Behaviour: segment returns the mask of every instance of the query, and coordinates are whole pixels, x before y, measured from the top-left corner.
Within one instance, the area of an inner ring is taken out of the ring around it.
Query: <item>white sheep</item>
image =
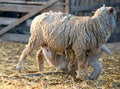
[[[34,50],[35,49],[42,46],[47,45],[55,52],[60,54],[66,56],[69,61],[68,68],[70,70],[71,70],[71,66],[75,64],[74,63],[76,60],[78,63],[78,68],[77,77],[79,78],[81,74],[81,70],[80,66],[86,61],[86,54],[88,50],[90,51],[92,50],[93,52],[99,49],[102,45],[106,43],[111,34],[116,26],[115,20],[116,12],[113,7],[106,7],[104,6],[96,10],[95,14],[91,17],[83,17],[75,16],[68,14],[64,14],[60,12],[52,12],[44,13],[36,17],[35,18],[32,22],[30,31],[31,35],[29,39],[29,41],[22,53],[20,57],[20,58],[19,62],[17,66],[17,70],[20,71],[23,63],[28,54]],[[39,67],[39,71],[42,71],[43,67],[43,61],[42,57],[38,60]],[[94,65],[98,66],[101,65],[102,64],[98,61],[96,61]],[[92,75],[94,80],[97,77],[95,76],[100,74],[98,74],[94,75]],[[42,54],[42,53],[38,55],[38,56],[42,56]],[[94,70],[93,73],[91,74],[94,74]],[[42,51],[40,50],[39,50],[40,52]],[[100,64],[99,65],[95,65],[98,64]]]

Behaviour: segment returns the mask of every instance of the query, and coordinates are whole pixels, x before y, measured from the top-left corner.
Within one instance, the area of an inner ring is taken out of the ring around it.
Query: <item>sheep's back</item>
[[[69,14],[64,14],[60,12],[59,13],[55,12],[56,13],[50,12],[48,13],[43,13],[43,14],[36,17],[33,21],[31,27],[31,35],[34,35],[39,36],[35,39],[40,40],[45,40],[43,41],[54,50],[58,50],[56,51],[61,52],[63,53],[65,49],[66,49],[70,46],[72,47],[73,44],[75,44],[75,41],[79,41],[77,46],[82,49],[82,48],[86,49],[86,47],[91,45],[91,42],[89,42],[95,39],[90,40],[92,39],[88,38],[90,37],[94,38],[93,34],[91,32],[92,30],[88,28],[87,28],[90,23],[88,22],[91,22],[91,17],[81,17],[73,16]],[[90,44],[86,45],[84,44],[87,44],[87,42]]]
[[[69,45],[73,42],[71,41],[70,43],[70,38],[68,38],[72,36],[72,34],[70,34],[71,29],[70,31],[70,29],[66,29],[68,28],[68,24],[71,19],[69,18],[73,18],[72,16],[68,14],[58,13],[52,13],[52,16],[49,12],[48,16],[44,17],[47,18],[43,20],[40,25],[41,25],[41,29],[43,38],[45,42],[46,43],[52,48],[54,49],[52,50],[56,50],[61,52],[61,51],[65,50],[68,46]]]

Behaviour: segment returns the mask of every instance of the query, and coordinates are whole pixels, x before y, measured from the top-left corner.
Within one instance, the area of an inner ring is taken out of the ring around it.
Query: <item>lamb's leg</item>
[[[102,65],[99,61],[100,55],[101,57],[102,52],[104,52],[109,55],[113,53],[104,45],[102,45],[101,49],[99,49],[98,53],[94,54],[95,55],[88,58],[89,64],[90,66],[94,68],[94,69],[91,75],[90,74],[90,79],[97,79],[102,69]]]
[[[67,68],[67,63],[63,63],[59,65],[58,65],[57,69],[54,71],[57,72],[60,70]],[[63,60],[63,62],[64,62],[64,61]]]
[[[35,48],[33,46],[32,48],[29,44],[27,45],[26,46],[21,55],[18,63],[16,68],[18,71],[19,73],[21,71],[22,65],[23,64],[25,59],[30,52]]]
[[[98,61],[100,60],[95,59],[93,60],[91,60],[90,65],[90,67],[91,65],[94,69],[91,75],[90,76],[90,80],[96,80],[101,72],[102,68],[102,64]]]
[[[100,53],[96,54],[96,55],[91,57],[90,59],[89,57],[89,65],[94,68],[93,72],[91,73],[90,78],[92,80],[96,80],[101,72],[102,68],[102,64],[100,63],[98,59],[99,59],[99,58],[102,53],[102,50]]]
[[[106,54],[111,55],[112,54],[111,50],[107,49],[109,48],[104,45],[103,44],[101,50],[102,48],[102,52],[103,50]]]
[[[43,58],[43,54],[42,49],[39,49],[36,56],[37,65],[38,71],[43,71],[43,62],[44,62]]]

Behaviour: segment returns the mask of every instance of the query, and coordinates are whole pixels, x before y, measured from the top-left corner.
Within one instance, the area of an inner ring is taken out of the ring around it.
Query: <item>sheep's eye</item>
[[[48,52],[49,52],[48,48],[47,51]]]

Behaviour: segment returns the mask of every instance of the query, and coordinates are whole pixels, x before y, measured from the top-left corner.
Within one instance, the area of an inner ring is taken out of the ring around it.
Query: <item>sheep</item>
[[[112,7],[107,7],[103,6],[96,10],[95,14],[93,16],[89,17],[84,17],[74,16],[69,14],[65,14],[61,12],[49,12],[39,15],[33,19],[30,30],[31,35],[29,39],[29,41],[22,53],[20,57],[19,62],[16,68],[17,68],[18,71],[20,71],[22,67],[22,65],[25,59],[28,55],[28,54],[37,48],[42,46],[47,45],[55,52],[60,54],[61,55],[65,55],[68,59],[69,60],[68,69],[71,70],[71,66],[75,63],[73,62],[77,60],[78,64],[78,69],[77,76],[75,77],[79,78],[81,74],[81,69],[80,67],[86,59],[86,56],[87,50],[97,51],[103,44],[105,44],[116,26],[116,12],[114,8]],[[39,68],[39,71],[42,71],[43,67],[43,59],[42,57],[36,61],[38,61]],[[42,56],[42,53],[38,55],[38,56]],[[97,76],[92,76],[95,77]]]
[[[45,46],[41,48],[42,50],[42,52],[44,56],[48,63],[54,67],[56,67],[56,68],[55,72],[59,72],[57,71],[62,70],[66,73],[67,73],[67,72],[68,58],[67,60],[65,56],[62,56],[58,54],[56,54],[53,52],[52,51],[49,47]],[[104,52],[109,55],[113,54],[112,53],[105,45],[101,45],[103,46],[98,50],[98,52],[94,54],[93,52],[91,53],[92,52],[88,52],[87,58],[89,62],[88,63],[89,67],[90,65],[95,68],[95,71],[101,70],[101,68],[99,68],[96,66],[94,67],[93,63],[95,63],[95,61],[99,59],[99,58],[102,53],[103,52]],[[88,70],[87,66],[85,70],[85,74],[86,78],[84,79],[89,79],[88,76]],[[71,72],[72,71],[75,71],[77,68],[76,64],[77,65],[77,61],[76,63],[72,68]],[[98,77],[97,75],[96,78]]]

